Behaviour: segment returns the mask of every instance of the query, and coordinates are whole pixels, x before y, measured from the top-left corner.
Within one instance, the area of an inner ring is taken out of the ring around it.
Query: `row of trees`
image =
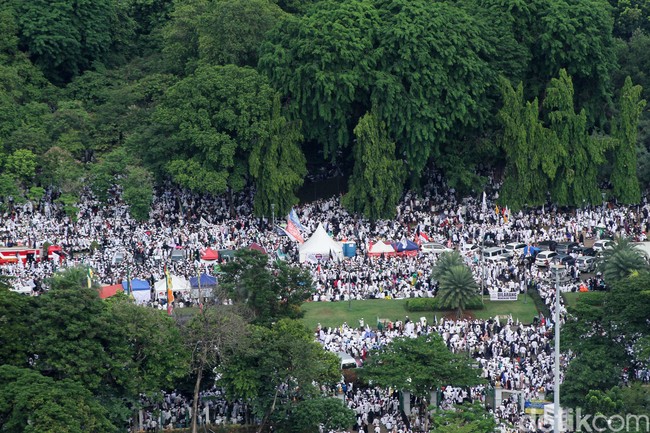
[[[321,394],[320,385],[331,387],[340,379],[339,358],[321,348],[298,318],[300,304],[312,291],[312,282],[302,271],[279,264],[273,271],[266,269],[267,257],[257,252],[243,252],[235,262],[223,266],[225,290],[236,301],[234,306],[206,306],[187,320],[176,321],[159,310],[136,306],[125,294],[102,301],[96,287],[88,287],[86,268],[73,268],[56,275],[49,283],[50,290],[41,296],[30,298],[9,291],[6,286],[0,290],[0,421],[4,432],[36,431],[103,432],[122,430],[140,406],[140,394],[148,395],[155,403],[161,389],[182,389],[194,394],[193,426],[196,430],[196,405],[199,392],[215,383],[215,370],[219,372],[217,385],[225,387],[229,399],[244,398],[251,406],[253,415],[262,427],[272,425],[278,430],[290,432],[317,432],[321,423],[329,429],[347,427],[354,422],[353,413],[342,406],[340,401]]]
[[[90,3],[65,0],[55,3],[10,0],[0,6],[0,162],[0,198],[39,198],[44,188],[53,187],[72,213],[82,187],[89,184],[102,199],[113,182],[125,190],[138,183],[147,186],[141,194],[131,191],[125,198],[137,219],[146,219],[152,185],[169,181],[201,193],[221,194],[256,187],[255,213],[269,214],[272,203],[282,213],[297,201],[295,194],[310,168],[334,161],[351,180],[347,208],[374,219],[391,215],[404,186],[417,186],[425,168],[434,162],[458,190],[479,192],[484,179],[477,174],[479,167],[506,168],[507,203],[513,208],[549,199],[559,204],[579,205],[597,202],[599,182],[611,180],[610,196],[626,203],[638,201],[637,164],[642,181],[650,180],[647,119],[641,102],[650,88],[645,71],[650,63],[647,6],[643,1],[569,0],[449,0],[433,2],[425,0],[303,0],[274,2],[269,0],[102,0]],[[529,175],[524,172],[525,162],[533,162]],[[636,134],[639,115],[642,126],[639,138]]]
[[[640,250],[626,240],[619,240],[613,248],[605,250],[599,265],[609,291],[581,294],[575,305],[568,308],[570,316],[562,331],[562,351],[573,355],[561,388],[562,405],[573,408],[580,407],[584,413],[610,416],[623,413],[650,416],[650,394],[648,388],[635,380],[635,375],[639,369],[647,368],[650,351],[650,293],[647,289],[650,282],[650,269]],[[645,431],[646,426],[642,424],[636,428]]]
[[[267,256],[249,250],[237,252],[237,259],[223,266],[222,283],[215,293],[218,297],[233,296],[235,305],[205,305],[193,315],[176,321],[159,310],[136,306],[124,293],[102,301],[95,285],[89,287],[87,269],[72,268],[55,275],[49,283],[50,290],[38,297],[30,298],[8,291],[4,277],[0,291],[0,371],[0,423],[7,432],[41,431],[108,432],[123,428],[141,406],[140,395],[147,395],[156,403],[160,389],[180,389],[193,395],[192,431],[197,431],[197,405],[200,391],[215,384],[224,388],[229,399],[244,399],[251,407],[250,423],[257,423],[261,432],[271,425],[276,430],[296,433],[317,432],[321,424],[326,429],[349,428],[355,421],[354,412],[344,407],[340,400],[322,394],[321,385],[332,388],[341,378],[338,356],[323,350],[300,321],[300,304],[312,294],[313,286],[308,274],[282,263],[267,267]],[[412,339],[398,340],[373,352],[361,373],[360,380],[375,385],[409,392],[418,397],[422,415],[426,410],[432,393],[444,385],[470,386],[482,383],[477,370],[464,355],[451,354],[438,334]],[[435,422],[439,428],[494,428],[494,419],[479,407],[468,407],[457,413],[441,413]]]

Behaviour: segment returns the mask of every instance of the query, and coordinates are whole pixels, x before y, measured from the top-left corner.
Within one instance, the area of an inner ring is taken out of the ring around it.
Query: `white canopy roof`
[[[336,259],[343,259],[343,253],[341,244],[333,240],[327,233],[320,223],[317,228],[309,239],[301,245],[299,247],[299,259],[301,263],[310,260],[308,261],[328,260],[331,256]]]
[[[171,275],[172,285],[172,291],[177,292],[185,292],[189,293],[191,289],[190,281],[183,278],[175,275]],[[156,284],[154,286],[158,298],[167,299],[167,289],[165,280],[164,278],[154,283]]]
[[[385,243],[381,241],[377,241],[379,242],[374,243],[370,249],[369,248],[369,253],[376,254],[387,253],[391,253],[395,252],[394,248],[389,244]]]

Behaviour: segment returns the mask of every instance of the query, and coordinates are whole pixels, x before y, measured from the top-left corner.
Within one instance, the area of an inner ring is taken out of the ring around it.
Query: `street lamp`
[[[554,336],[555,340],[554,345],[555,352],[554,367],[554,410],[553,414],[554,426],[554,433],[559,433],[562,417],[560,410],[560,295],[560,287],[559,280],[561,268],[554,269],[550,266],[550,272],[555,274],[555,309],[554,322],[555,332]]]

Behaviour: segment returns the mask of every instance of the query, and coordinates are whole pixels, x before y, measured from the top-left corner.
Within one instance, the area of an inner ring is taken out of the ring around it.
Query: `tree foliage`
[[[395,143],[389,139],[384,123],[378,120],[374,114],[368,113],[360,119],[354,130],[356,141],[354,147],[354,154],[355,166],[349,184],[349,190],[342,202],[345,207],[372,220],[384,218],[391,218],[395,216],[397,204],[402,194],[404,173],[403,163],[395,157]]]
[[[236,259],[221,266],[223,273],[219,285],[237,301],[247,306],[252,312],[254,316],[254,323],[267,326],[283,318],[299,318],[303,316],[299,306],[313,293],[313,282],[309,272],[281,261],[275,262],[271,270],[267,267],[268,261],[268,256],[258,251],[249,249],[240,249],[235,254]]]
[[[299,202],[295,194],[296,189],[301,186],[307,173],[305,157],[300,147],[300,143],[303,138],[300,131],[300,122],[296,121],[290,122],[282,115],[279,95],[275,95],[269,115],[268,126],[268,134],[254,144],[249,157],[249,167],[251,176],[255,180],[256,188],[254,208],[257,215],[269,215],[272,211],[273,204],[279,215],[288,213],[292,206]]]
[[[610,180],[612,187],[612,193],[621,203],[628,204],[638,203],[640,199],[640,188],[637,177],[637,165],[636,161],[637,149],[637,134],[639,117],[646,103],[641,97],[642,87],[633,85],[631,80],[628,76],[622,89],[618,106],[619,111],[616,119],[613,123],[612,136],[616,139],[614,153],[613,169]]]
[[[579,207],[585,204],[596,204],[601,202],[601,196],[597,182],[598,168],[604,161],[603,154],[602,141],[588,137],[586,111],[583,109],[576,113],[574,107],[574,93],[573,84],[565,69],[561,69],[558,78],[553,78],[547,88],[543,106],[547,110],[551,130],[555,132],[560,144],[565,150],[565,157],[561,159],[556,176],[551,185],[551,196],[554,202],[561,205],[570,205]]]
[[[221,378],[218,383],[225,387],[230,398],[240,398],[249,399],[255,414],[262,420],[260,429],[271,423],[280,431],[294,431],[298,423],[309,431],[320,423],[338,424],[349,416],[347,411],[341,410],[343,417],[336,417],[332,415],[330,403],[318,409],[319,417],[311,420],[304,420],[305,413],[317,410],[307,401],[320,397],[319,385],[334,385],[340,378],[339,362],[336,355],[322,350],[321,346],[313,340],[310,332],[298,321],[283,318],[269,328],[256,326],[252,326],[248,337],[236,355],[227,363],[220,368]]]

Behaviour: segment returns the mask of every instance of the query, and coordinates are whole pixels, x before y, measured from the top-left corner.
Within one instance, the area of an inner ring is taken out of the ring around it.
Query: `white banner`
[[[518,299],[518,292],[491,292],[490,295],[490,300],[493,301],[517,301]]]

